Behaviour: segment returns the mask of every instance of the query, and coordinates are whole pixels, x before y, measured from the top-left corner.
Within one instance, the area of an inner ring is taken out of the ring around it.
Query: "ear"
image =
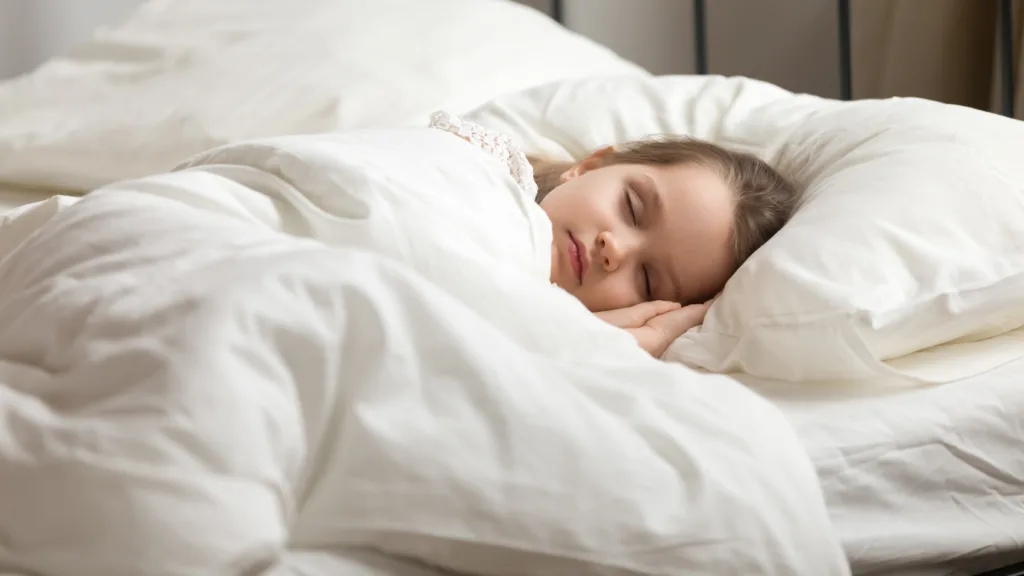
[[[603,157],[614,151],[614,146],[605,146],[594,151],[585,158],[574,164],[560,176],[560,181],[565,182],[604,165]]]

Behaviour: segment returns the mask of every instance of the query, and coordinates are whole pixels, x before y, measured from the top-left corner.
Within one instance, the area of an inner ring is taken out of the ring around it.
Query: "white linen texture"
[[[550,231],[543,214],[496,159],[449,133],[424,130],[379,130],[269,140],[223,147],[195,158],[176,172],[113,184],[74,203],[56,198],[21,211],[4,228],[0,292],[0,569],[54,575],[298,573],[315,551],[362,548],[470,574],[717,574],[842,575],[850,573],[825,509],[815,469],[788,422],[770,403],[728,378],[696,372],[648,357],[626,334],[597,320],[574,298],[547,283]]]

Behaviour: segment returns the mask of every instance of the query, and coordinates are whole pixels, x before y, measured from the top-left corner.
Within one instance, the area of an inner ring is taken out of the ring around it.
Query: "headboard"
[[[996,0],[998,4],[999,67],[1001,90],[1002,114],[1010,117],[1014,117],[1014,106],[1015,94],[1012,7],[1013,0]],[[839,43],[839,69],[840,98],[844,100],[852,100],[851,0],[836,0],[838,13],[837,32]],[[707,21],[706,0],[692,0],[693,10],[696,73],[703,75],[708,73],[707,47]],[[565,0],[551,0],[551,17],[565,26]]]

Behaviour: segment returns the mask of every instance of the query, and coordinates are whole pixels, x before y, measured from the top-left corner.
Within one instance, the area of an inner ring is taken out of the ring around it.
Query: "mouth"
[[[578,282],[582,285],[584,275],[588,266],[586,254],[580,242],[570,232],[568,233],[569,241],[567,248],[570,263],[577,278]]]

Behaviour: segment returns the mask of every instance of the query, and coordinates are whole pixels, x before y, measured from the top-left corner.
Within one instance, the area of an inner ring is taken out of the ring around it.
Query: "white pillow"
[[[424,125],[433,110],[466,111],[498,95],[565,78],[598,73],[644,73],[641,69],[591,41],[568,31],[537,11],[506,0],[302,0],[291,2],[252,2],[248,0],[150,0],[122,25],[106,30],[68,56],[50,61],[32,74],[0,84],[0,182],[85,191],[109,182],[164,171],[195,153],[223,144],[249,138],[374,126]]]
[[[616,77],[567,81],[500,98],[470,115],[474,121],[514,132],[532,151],[577,157],[596,147],[657,132],[688,134],[759,154],[805,190],[805,199],[791,222],[736,273],[702,325],[676,341],[664,357],[720,372],[744,372],[763,377],[798,381],[853,380],[885,375],[940,383],[973,375],[1024,355],[1024,348],[1010,331],[1024,325],[1024,161],[1024,124],[980,111],[913,99],[845,103],[798,95],[748,79],[674,77],[652,78]],[[943,346],[942,363],[932,362],[934,347]]]

